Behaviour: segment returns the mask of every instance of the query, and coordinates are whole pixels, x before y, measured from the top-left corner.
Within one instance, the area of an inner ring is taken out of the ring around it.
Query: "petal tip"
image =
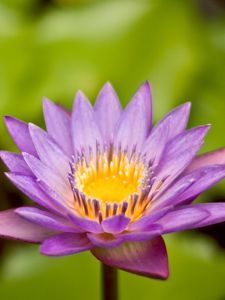
[[[5,115],[4,118],[5,123],[8,129],[9,129],[11,124],[14,122],[18,122],[19,120],[14,117],[10,115]]]
[[[42,101],[44,110],[46,108],[52,107],[51,106],[54,104],[53,101],[48,98],[49,97],[43,96]]]

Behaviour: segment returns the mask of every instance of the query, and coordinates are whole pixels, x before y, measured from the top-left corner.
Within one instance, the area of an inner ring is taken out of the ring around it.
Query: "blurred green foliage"
[[[118,92],[124,106],[140,84],[146,79],[150,80],[153,88],[154,104],[154,120],[156,121],[176,105],[188,100],[192,101],[193,106],[190,125],[209,123],[213,125],[203,150],[208,150],[225,145],[224,131],[225,125],[225,22],[224,13],[217,1],[172,0],[170,1],[156,0],[79,1],[69,0],[45,1],[33,0],[1,0],[0,6],[0,115],[10,114],[22,119],[43,125],[41,99],[44,95],[70,108],[77,89],[82,89],[93,102],[99,90],[105,81],[110,80]],[[98,299],[100,294],[98,262],[87,253],[69,257],[56,259],[41,257],[37,252],[37,247],[20,246],[12,241],[7,247],[3,259],[0,285],[1,299],[94,299]],[[224,253],[214,247],[213,241],[206,241],[200,236],[182,235],[168,240],[171,270],[171,278],[166,282],[156,281],[121,272],[121,299],[183,299],[222,300],[225,296],[225,260]],[[14,150],[15,148],[7,133],[1,117],[0,126],[0,140],[1,148]],[[203,196],[205,201],[225,191],[224,183],[222,183]]]

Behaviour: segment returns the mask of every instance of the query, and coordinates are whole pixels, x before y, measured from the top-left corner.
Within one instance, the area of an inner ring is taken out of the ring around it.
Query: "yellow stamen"
[[[120,151],[116,153],[104,151],[104,152],[98,151],[95,157],[91,155],[88,162],[84,159],[80,159],[74,163],[74,188],[78,191],[79,195],[75,195],[75,201],[77,197],[76,210],[82,215],[88,216],[93,219],[98,219],[100,211],[101,218],[103,218],[121,213],[124,213],[133,220],[137,219],[143,212],[143,211],[149,202],[147,196],[143,194],[144,183],[146,176],[146,167],[139,156],[133,154],[129,157],[125,152]]]

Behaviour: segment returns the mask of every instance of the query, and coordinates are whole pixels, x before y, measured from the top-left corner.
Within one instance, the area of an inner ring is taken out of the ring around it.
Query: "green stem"
[[[102,263],[101,268],[102,266],[102,300],[118,300],[118,294],[117,275],[117,269],[109,266]]]

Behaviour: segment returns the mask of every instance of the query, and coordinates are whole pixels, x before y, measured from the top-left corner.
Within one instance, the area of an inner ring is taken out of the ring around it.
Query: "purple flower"
[[[44,114],[47,130],[45,131],[33,124],[28,124],[9,116],[5,117],[7,127],[21,154],[1,150],[1,157],[11,172],[5,174],[18,188],[34,201],[37,205],[4,211],[0,213],[0,235],[5,237],[19,239],[30,242],[41,243],[41,254],[54,256],[66,255],[88,250],[103,263],[146,276],[161,278],[168,278],[168,261],[166,248],[162,236],[163,234],[210,225],[225,221],[225,203],[192,204],[193,200],[201,193],[225,177],[225,153],[224,149],[196,157],[210,125],[186,129],[191,103],[186,103],[174,109],[152,128],[152,110],[150,85],[146,81],[139,89],[125,109],[122,109],[116,93],[110,84],[106,83],[98,95],[94,108],[82,92],[77,93],[71,114],[60,106],[44,98]]]

